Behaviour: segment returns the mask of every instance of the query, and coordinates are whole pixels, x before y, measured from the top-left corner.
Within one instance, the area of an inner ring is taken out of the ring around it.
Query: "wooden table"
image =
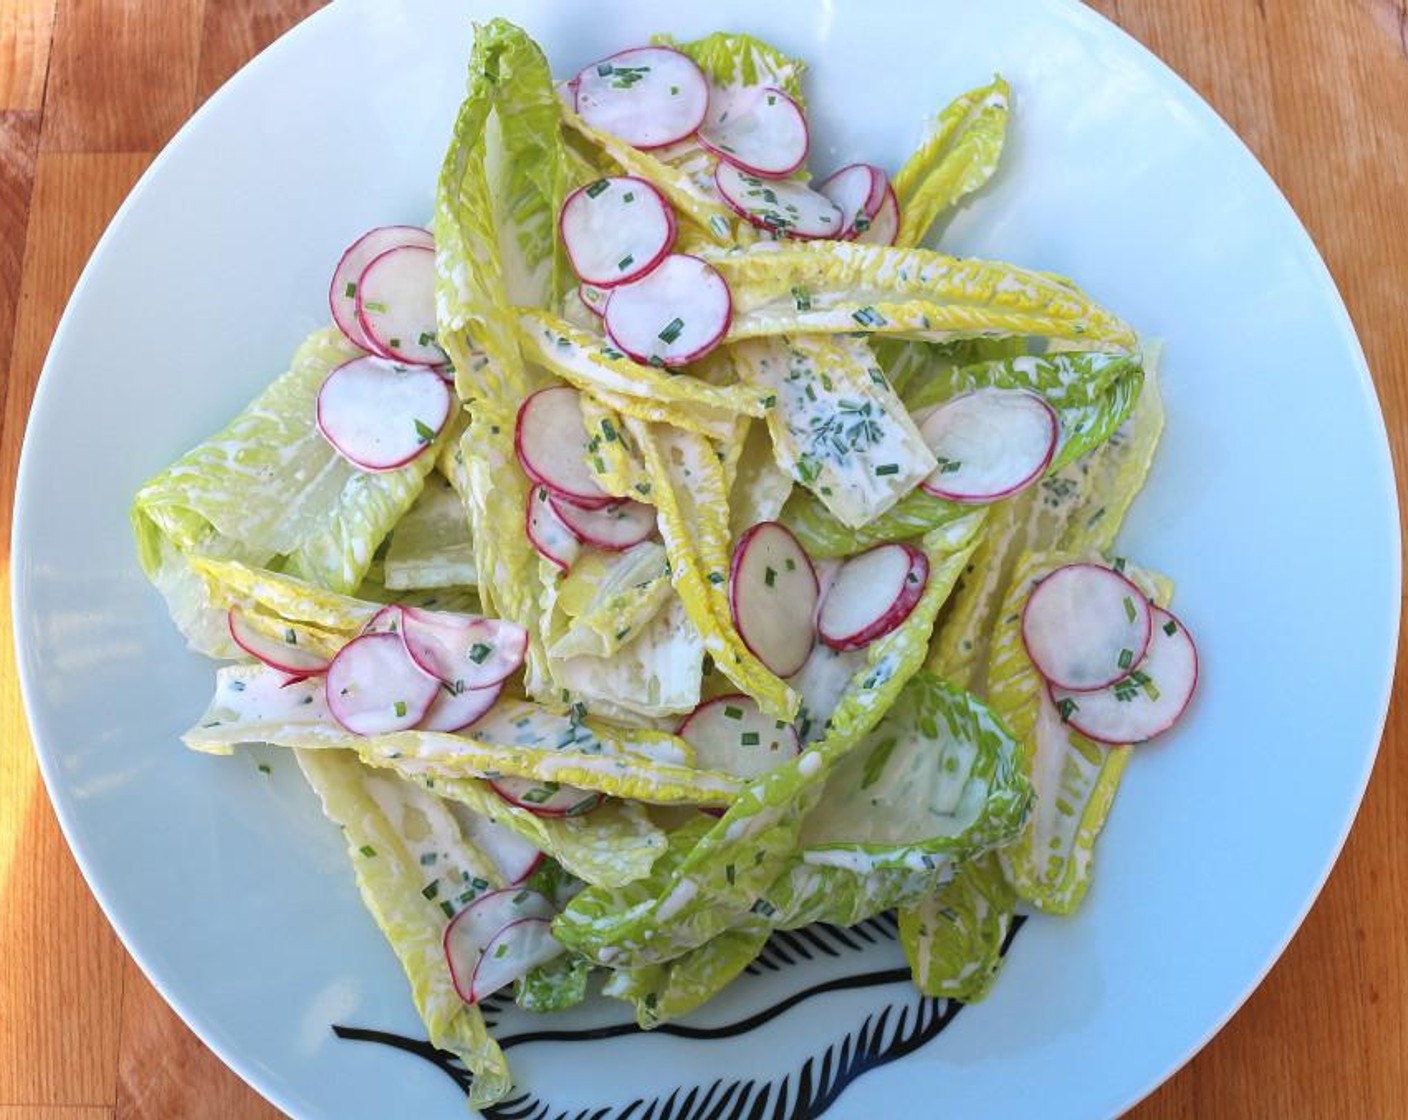
[[[28,407],[52,330],[92,245],[133,182],[184,119],[248,57],[318,5],[316,0],[0,0],[0,354],[6,355],[0,477],[14,478]],[[1226,117],[1276,177],[1315,238],[1343,291],[1373,366],[1401,474],[1408,403],[1408,12],[1404,0],[1099,0],[1095,5],[1166,59]],[[278,1117],[277,1113],[222,1066],[171,1013],[123,951],[75,869],[39,780],[16,684],[7,616],[0,640],[0,1012],[0,1120],[69,1120]],[[1402,758],[1408,711],[1395,704],[1375,776],[1347,848],[1323,895],[1284,958],[1236,1018],[1190,1065],[1130,1115],[1143,1120],[1195,1117],[1408,1118],[1408,759]],[[2,493],[6,548],[12,493]]]

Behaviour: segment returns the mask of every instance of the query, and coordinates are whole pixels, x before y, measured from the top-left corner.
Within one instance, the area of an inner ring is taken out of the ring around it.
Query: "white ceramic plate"
[[[800,1065],[893,1004],[887,1023],[865,1039],[877,1060],[832,1105],[830,1117],[893,1115],[916,1099],[969,1118],[1026,1115],[1036,1094],[1045,1118],[1113,1116],[1183,1063],[1238,1006],[1283,948],[1327,875],[1364,789],[1385,714],[1399,605],[1398,532],[1390,460],[1370,378],[1332,281],[1285,201],[1234,136],[1174,75],[1114,27],[1067,0],[826,3],[597,4],[345,0],[311,19],[247,68],[182,131],[123,206],[83,275],[51,350],[25,446],[14,532],[14,599],[24,690],[50,794],[85,874],[123,940],[172,1004],[225,1061],[296,1117],[460,1116],[460,1092],[431,1064],[388,1048],[334,1039],[332,1022],[422,1037],[396,963],[358,902],[340,842],[286,758],[216,760],[184,752],[176,738],[205,702],[211,667],[187,652],[136,565],[125,511],[139,483],[224,421],[281,369],[295,344],[324,320],[326,276],[341,247],[368,225],[424,221],[467,58],[470,17],[505,9],[541,39],[561,73],[664,28],[688,37],[722,27],[752,30],[811,61],[816,171],[861,157],[897,166],[932,109],[1001,69],[1018,91],[1014,136],[997,181],[945,231],[947,247],[1070,274],[1147,333],[1167,339],[1168,431],[1153,478],[1123,534],[1125,551],[1179,578],[1179,610],[1200,637],[1206,676],[1192,716],[1167,743],[1138,751],[1099,848],[1096,885],[1078,918],[1028,922],[992,998],[933,1031],[941,1012],[892,982],[817,994],[742,1038],[520,1044],[509,1056],[548,1114],[619,1106],[717,1080],[790,1078],[787,1099],[795,1103]],[[742,985],[699,1022],[717,1026],[828,978],[813,970],[886,972],[900,960],[881,932],[857,961],[793,967]]]

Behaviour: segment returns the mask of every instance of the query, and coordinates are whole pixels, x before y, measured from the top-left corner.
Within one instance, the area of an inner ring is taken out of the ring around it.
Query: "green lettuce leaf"
[[[987,853],[961,865],[953,879],[937,892],[899,910],[900,937],[917,987],[929,996],[975,1002],[987,996],[1003,962],[1002,950],[1014,916],[1017,896],[1007,881],[996,853]]]
[[[557,607],[567,621],[548,651],[555,659],[582,656],[609,658],[643,630],[665,605],[670,589],[668,562],[664,547],[651,539],[618,553],[587,549],[558,588]]]
[[[730,539],[736,540],[746,529],[759,522],[777,519],[793,489],[793,481],[790,475],[779,466],[773,452],[771,436],[766,425],[755,421],[750,423],[739,447],[733,481],[728,493]]]
[[[767,392],[776,401],[766,416],[778,464],[814,494],[817,501],[842,524],[853,529],[871,523],[935,470],[936,461],[904,406],[886,381],[865,339],[845,336],[805,335],[748,341],[732,348],[744,381]]]
[[[296,352],[290,368],[221,431],[180,458],[143,486],[134,499],[132,518],[142,566],[167,597],[176,624],[203,653],[226,654],[221,625],[206,612],[199,581],[191,578],[186,565],[191,557],[231,558],[259,567],[277,567],[331,589],[349,593],[362,581],[382,540],[417,497],[435,458],[433,449],[399,470],[371,474],[356,468],[335,451],[315,427],[315,403],[318,390],[331,369],[361,354],[334,327],[315,332]]]
[[[974,337],[1030,336],[1061,341],[1082,349],[1131,350],[1137,339],[1129,326],[1079,293],[1038,273],[1005,263],[956,258],[921,248],[904,249],[850,242],[813,241],[788,243],[732,252],[708,251],[704,254],[726,279],[733,297],[733,317],[726,341],[783,334],[862,332],[942,341]]]
[[[1011,90],[1000,76],[991,83],[962,95],[943,110],[927,137],[896,174],[892,184],[900,206],[901,225],[895,244],[914,247],[924,240],[938,216],[984,185],[995,172],[1005,141]]]
[[[539,1013],[561,1011],[581,1003],[586,999],[592,964],[584,958],[570,954],[563,954],[535,968],[515,983],[514,998],[517,1005],[526,1010]]]
[[[477,583],[473,543],[464,507],[456,492],[440,472],[430,472],[421,495],[397,524],[384,558],[382,583],[389,590],[434,589],[473,586]]]
[[[736,87],[769,86],[781,89],[802,104],[802,80],[807,67],[803,61],[790,57],[761,39],[742,33],[716,32],[702,38],[688,41],[679,41],[666,34],[654,35],[651,43],[672,47],[690,57],[704,72],[714,86],[721,88]]]
[[[428,892],[427,870],[406,846],[404,822],[387,814],[388,798],[375,796],[377,778],[346,752],[298,752],[299,766],[322,801],[325,814],[343,830],[363,900],[393,948],[409,980],[417,1010],[428,1030],[431,1044],[458,1057],[474,1075],[470,1106],[481,1107],[503,1098],[511,1087],[511,1078],[502,1052],[490,1037],[479,1009],[464,1003],[455,991],[441,943],[455,904],[451,901],[449,915]],[[482,860],[457,831],[444,824],[442,851],[437,848],[437,890],[460,889],[465,881],[453,882],[461,872],[475,878],[473,867]],[[423,813],[434,799],[407,805]]]

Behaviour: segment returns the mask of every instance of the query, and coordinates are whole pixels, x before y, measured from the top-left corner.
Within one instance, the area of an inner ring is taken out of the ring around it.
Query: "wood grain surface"
[[[184,119],[254,52],[320,5],[314,0],[0,0],[0,401],[0,477],[13,480],[30,400],[54,325],[94,242],[133,182]],[[1275,177],[1313,235],[1345,296],[1376,376],[1401,479],[1408,412],[1408,11],[1404,0],[1096,0],[1093,6],[1141,40],[1188,80],[1233,126]],[[0,636],[0,1120],[169,1120],[188,1117],[262,1120],[280,1115],[220,1064],[170,1012],[123,951],[76,870],[39,781],[16,685],[10,617],[4,614]],[[1355,1120],[1408,1117],[1408,765],[1403,756],[1408,710],[1396,702],[1364,808],[1330,882],[1288,951],[1250,1001],[1192,1063],[1128,1115],[1142,1120],[1201,1118],[1329,1118]],[[5,549],[13,494],[0,487]]]

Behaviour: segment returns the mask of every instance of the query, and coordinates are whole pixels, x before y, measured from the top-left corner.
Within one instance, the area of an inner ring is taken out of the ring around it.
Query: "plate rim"
[[[321,25],[356,9],[355,0],[333,0],[295,24],[251,58],[188,117],[145,168],[105,226],[71,290],[49,344],[26,419],[16,479],[10,533],[10,604],[13,638],[22,705],[43,784],[68,849],[84,881],[123,948],[166,1003],[218,1059],[256,1093],[291,1116],[297,1116],[305,1103],[296,1092],[278,1092],[264,1079],[262,1067],[244,1058],[215,1021],[163,982],[161,964],[135,939],[92,872],[86,850],[75,842],[75,807],[62,792],[58,751],[41,742],[33,713],[40,710],[36,663],[17,623],[27,612],[27,546],[20,528],[33,517],[30,475],[35,471],[34,420],[47,412],[52,365],[92,276],[101,268],[115,233],[177,148],[204,125],[205,116],[236,96],[295,41],[320,33]],[[1078,0],[1030,0],[1034,5],[1065,10],[1072,19],[1107,36],[1112,34],[1150,71],[1175,91],[1224,140],[1230,139],[1290,223],[1292,246],[1329,296],[1327,303],[1355,367],[1358,391],[1368,400],[1384,492],[1379,496],[1395,538],[1403,540],[1398,488],[1387,424],[1367,356],[1344,298],[1316,242],[1276,180],[1223,115],[1172,67],[1121,26]],[[1111,1116],[1120,1115],[1147,1098],[1196,1057],[1249,1000],[1283,956],[1325,888],[1357,819],[1382,746],[1393,693],[1402,616],[1402,548],[1392,550],[1388,570],[1395,593],[1386,670],[1379,690],[1377,734],[1354,781],[1353,803],[1302,904],[1288,919],[1282,935],[1214,1022],[1147,1084],[1118,1100]]]

